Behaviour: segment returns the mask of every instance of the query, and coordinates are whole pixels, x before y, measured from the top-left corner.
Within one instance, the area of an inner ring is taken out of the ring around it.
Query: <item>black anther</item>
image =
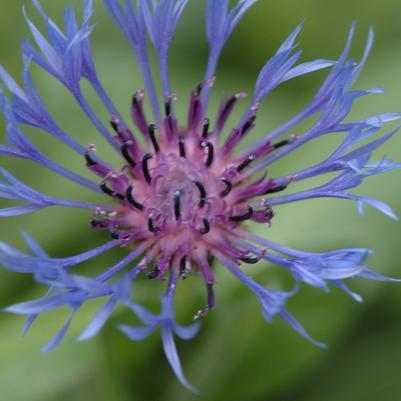
[[[112,239],[119,240],[120,238],[119,233],[115,232],[111,232],[111,235]]]
[[[237,167],[237,171],[240,172],[244,170],[245,168],[249,166],[252,161],[256,159],[256,156],[253,154],[251,154],[251,155],[246,158],[248,159],[246,159]]]
[[[146,276],[150,279],[156,279],[158,276],[160,272],[160,271],[157,265],[156,264],[153,270],[153,271],[147,273]]]
[[[157,128],[158,127],[154,124],[150,124],[148,128],[148,133],[156,153],[160,152],[160,148],[157,140],[155,135]]]
[[[200,232],[203,236],[204,235],[210,232],[210,223],[207,218],[204,217],[202,220],[203,224],[204,227],[200,230]]]
[[[194,316],[194,320],[198,320],[202,318],[206,317],[209,312],[209,311],[213,309],[215,305],[215,298],[214,294],[213,285],[212,283],[207,283],[207,307],[198,311]]]
[[[156,234],[158,231],[159,233],[159,228],[155,227],[154,225],[154,221],[152,216],[149,216],[148,219],[148,230],[153,233]]]
[[[117,133],[118,133],[119,129],[119,123],[120,123],[118,119],[114,118],[113,117],[110,121],[110,124],[113,130]]]
[[[195,186],[198,188],[200,195],[200,200],[199,205],[198,203],[199,208],[203,208],[205,205],[205,200],[207,196],[207,194],[205,188],[202,183],[198,181],[194,181]]]
[[[86,151],[84,155],[86,161],[88,166],[92,166],[97,164],[93,159],[90,153],[90,151]]]
[[[184,158],[186,157],[185,142],[184,137],[182,136],[180,136],[178,140],[179,146],[179,151],[180,157]]]
[[[278,185],[280,186],[273,187],[267,190],[264,194],[270,194],[280,192],[286,189],[287,187],[287,185]]]
[[[126,199],[125,198],[124,195],[117,193],[113,190],[109,188],[105,182],[102,182],[100,185],[101,190],[106,194],[112,197],[116,197],[122,200]]]
[[[208,135],[209,131],[210,123],[210,119],[208,118],[204,118],[203,123],[203,128],[202,137],[206,139]]]
[[[124,142],[121,148],[121,152],[126,161],[132,166],[130,167],[134,167],[136,166],[136,162],[135,161],[132,157],[129,151],[129,148],[132,144],[133,143],[129,141],[125,141],[127,142]]]
[[[231,216],[229,218],[230,221],[236,222],[240,222],[248,219],[252,217],[253,213],[253,208],[249,206],[248,207],[248,211],[244,214],[243,215]]]
[[[183,280],[184,279],[187,277],[186,274],[186,256],[183,256],[180,261],[180,276]]]
[[[140,203],[135,200],[132,194],[134,187],[133,185],[129,185],[127,188],[126,193],[126,197],[129,203],[133,206],[139,210],[143,210],[144,208],[144,206]]]
[[[205,146],[208,150],[208,156],[206,162],[206,166],[208,167],[213,163],[214,157],[214,147],[212,143],[208,141],[202,141],[201,143],[201,147],[205,148]]]
[[[107,226],[106,222],[97,220],[92,218],[91,223],[92,228],[106,228]]]
[[[284,146],[288,145],[291,142],[287,139],[280,141],[272,145],[274,149],[277,149]]]
[[[144,91],[140,90],[134,93],[132,97],[132,102],[133,106],[137,106],[139,104],[143,97],[143,92]]]
[[[213,309],[215,305],[215,300],[213,288],[213,284],[212,283],[208,283],[207,286],[207,290],[208,308],[209,310]]]
[[[259,262],[262,258],[260,257],[250,257],[246,256],[248,257],[241,257],[240,260],[248,264],[255,264]]]
[[[242,135],[246,133],[252,126],[254,122],[256,119],[256,115],[252,115],[244,124],[241,129],[241,133]]]
[[[171,114],[172,109],[171,106],[171,99],[167,99],[169,100],[166,100],[165,105],[165,113],[166,117],[169,117]]]
[[[232,182],[226,178],[221,178],[221,180],[226,186],[226,188],[219,194],[221,198],[223,198],[227,196],[231,191],[233,187]]]
[[[202,83],[198,85],[196,89],[196,96],[198,96],[198,98],[201,94],[203,89],[203,83]]]
[[[153,156],[150,152],[143,157],[142,164],[142,168],[145,179],[146,180],[148,184],[150,184],[152,180],[152,178],[149,171],[149,167],[148,164],[149,160],[153,158]]]
[[[175,219],[178,221],[180,219],[181,215],[181,201],[180,196],[181,198],[181,192],[178,190],[177,189],[174,193],[174,211]]]

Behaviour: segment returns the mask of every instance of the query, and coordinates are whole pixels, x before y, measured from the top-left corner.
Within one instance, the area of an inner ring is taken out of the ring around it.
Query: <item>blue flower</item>
[[[64,30],[48,17],[38,0],[32,0],[33,6],[46,23],[47,35],[42,34],[24,11],[24,15],[36,45],[24,40],[22,50],[24,64],[21,87],[4,68],[0,67],[0,107],[6,122],[6,143],[0,146],[0,154],[31,161],[97,193],[104,195],[105,203],[82,202],[61,199],[42,193],[23,183],[4,168],[0,168],[0,197],[19,202],[12,206],[0,209],[0,217],[17,216],[56,206],[89,210],[91,229],[109,232],[112,238],[109,242],[76,255],[63,258],[53,258],[24,231],[23,237],[31,253],[25,253],[5,243],[0,243],[0,263],[10,271],[32,275],[37,283],[48,288],[43,297],[7,307],[5,311],[27,316],[24,334],[41,314],[66,306],[71,311],[67,321],[43,349],[50,352],[63,339],[76,312],[87,300],[102,299],[104,303],[77,339],[81,341],[90,339],[100,331],[119,303],[129,309],[140,321],[141,326],[122,324],[118,328],[133,341],[141,340],[159,328],[165,354],[179,381],[191,391],[196,391],[184,376],[174,340],[174,334],[183,339],[191,339],[200,329],[200,322],[215,306],[214,269],[211,262],[214,258],[257,296],[265,319],[270,323],[276,317],[281,318],[302,336],[322,347],[285,308],[287,299],[294,296],[303,284],[329,291],[331,285],[337,286],[358,301],[362,300],[344,281],[352,277],[383,281],[399,281],[374,272],[365,265],[371,250],[360,248],[349,248],[317,253],[292,249],[253,234],[246,221],[267,225],[274,224],[274,209],[284,204],[314,198],[332,197],[356,201],[359,212],[368,204],[392,218],[397,218],[391,208],[380,200],[352,193],[368,177],[399,168],[401,164],[384,158],[372,162],[373,153],[396,133],[398,128],[382,135],[381,130],[387,122],[400,120],[401,113],[392,112],[368,116],[356,121],[344,121],[360,97],[384,92],[378,86],[367,90],[353,90],[352,86],[365,64],[373,42],[373,31],[370,30],[364,54],[358,63],[348,58],[356,25],[351,29],[343,51],[337,61],[320,59],[299,63],[302,53],[295,44],[303,24],[298,25],[264,66],[257,78],[251,99],[239,122],[233,126],[225,138],[221,135],[238,101],[245,96],[238,92],[222,102],[213,125],[209,119],[209,99],[220,54],[226,42],[244,14],[258,0],[237,0],[231,8],[229,0],[208,0],[206,4],[206,33],[210,51],[204,80],[191,91],[186,123],[178,122],[173,106],[174,96],[170,86],[168,64],[170,41],[189,0],[153,0],[133,1],[104,0],[104,5],[132,47],[143,75],[145,89],[133,93],[131,108],[132,124],[124,120],[105,91],[97,74],[90,43],[94,25],[90,22],[93,10],[92,0],[84,0],[82,22],[78,22],[75,9],[66,7]],[[97,131],[105,138],[120,158],[120,166],[112,165],[96,154],[95,145],[85,146],[62,130],[43,102],[30,74],[31,64],[36,64],[60,82],[73,96]],[[262,100],[284,82],[321,69],[329,69],[326,79],[305,109],[243,150],[238,150],[238,145],[254,128]],[[327,157],[316,164],[283,177],[269,176],[265,170],[271,164],[316,138],[339,132],[345,133],[342,143]],[[46,156],[25,136],[24,127],[38,128],[79,154],[94,177],[87,179]],[[175,322],[174,299],[179,280],[190,275],[202,276],[206,289],[206,306],[195,313],[192,325],[184,326]],[[242,269],[242,264],[256,264],[262,259],[280,266],[292,276],[296,285],[289,291],[268,288],[250,278]],[[161,314],[155,314],[134,300],[131,283],[144,275],[153,280],[168,278],[167,291],[161,298]],[[79,265],[117,247],[126,249],[126,257],[96,276],[82,276],[76,272]],[[93,110],[82,89],[84,80],[94,89],[110,116],[110,130]],[[162,93],[160,101],[148,59],[148,39],[157,52]],[[290,192],[293,183],[328,173],[332,174],[327,183],[297,192]],[[300,136],[287,136],[294,126],[307,120],[314,121]],[[145,113],[145,93],[149,100],[152,116]]]

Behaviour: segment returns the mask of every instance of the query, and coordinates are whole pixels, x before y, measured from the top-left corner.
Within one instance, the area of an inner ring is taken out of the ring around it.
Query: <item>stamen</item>
[[[290,144],[290,140],[289,139],[285,139],[285,140],[280,141],[275,144],[272,145],[273,149],[278,149],[289,144]]]
[[[136,166],[136,162],[135,161],[132,157],[129,151],[129,147],[133,144],[132,143],[131,141],[127,141],[125,142],[124,142],[121,148],[121,152],[124,158],[131,166],[131,167],[135,167]]]
[[[120,239],[119,234],[120,233],[115,232],[111,232],[111,235],[112,239],[118,240]]]
[[[146,275],[149,279],[153,280],[151,279],[156,279],[158,276],[160,272],[160,271],[157,265],[156,264],[153,270],[153,271],[146,273]]]
[[[205,148],[206,146],[208,150],[208,156],[206,162],[206,166],[208,167],[213,163],[214,157],[214,147],[212,143],[208,141],[202,141],[201,143],[201,147]]]
[[[241,134],[242,136],[246,134],[248,131],[248,130],[252,128],[256,119],[256,115],[252,115],[244,124],[241,129]]]
[[[91,153],[90,155],[90,150],[87,150],[84,155],[86,162],[88,166],[93,166],[97,164],[93,159]]]
[[[153,156],[150,152],[143,157],[142,164],[142,168],[145,179],[148,184],[150,184],[152,180],[152,178],[149,171],[149,167],[148,164],[149,160],[153,158]]]
[[[205,200],[207,196],[207,194],[205,188],[202,183],[198,181],[194,181],[194,183],[198,189],[200,194],[200,201],[198,205],[199,208],[203,208],[205,205]]]
[[[206,139],[208,135],[209,131],[210,124],[210,120],[209,118],[205,118],[203,121],[203,128],[202,137]]]
[[[226,188],[219,194],[221,198],[223,198],[227,196],[231,191],[233,187],[232,182],[226,178],[222,177],[221,180],[226,186]]]
[[[270,194],[280,192],[286,189],[287,187],[287,185],[278,185],[280,186],[273,187],[266,191],[264,194]]]
[[[181,194],[180,190],[176,190],[174,193],[174,212],[176,221],[178,221],[180,219],[181,215],[181,207],[180,200]]]
[[[248,264],[255,264],[259,262],[262,258],[263,257],[240,257],[242,258],[238,258],[242,261]]]
[[[118,118],[114,116],[113,115],[110,121],[110,124],[113,130],[114,130],[118,135],[119,131],[120,122]]]
[[[186,156],[185,145],[185,141],[183,136],[180,136],[178,141],[179,143],[179,151],[180,157],[185,158]]]
[[[196,91],[196,95],[199,97],[201,95],[203,88],[203,83],[201,83],[197,86]]]
[[[186,269],[186,256],[183,256],[180,261],[180,276],[182,279],[186,279],[187,278]]]
[[[208,312],[214,308],[215,304],[215,298],[213,288],[213,284],[209,283],[207,285],[207,307],[198,311],[195,315],[193,319],[198,320],[207,316]]]
[[[204,235],[205,235],[210,232],[210,223],[208,219],[204,217],[202,220],[204,226],[200,231],[201,234]]]
[[[256,156],[253,154],[251,154],[251,155],[247,157],[247,159],[242,162],[237,168],[237,171],[240,172],[246,168],[248,166],[249,166],[252,161],[256,159]]]
[[[101,190],[106,194],[112,197],[116,197],[122,200],[126,199],[125,198],[124,195],[117,193],[113,190],[109,188],[105,182],[102,182],[100,185]]]
[[[244,215],[231,216],[230,215],[229,220],[235,222],[240,222],[248,219],[252,217],[253,213],[253,208],[248,206],[248,210],[247,213],[243,214]]]
[[[144,208],[144,206],[140,203],[135,200],[132,194],[134,187],[133,185],[129,185],[127,188],[126,195],[126,197],[129,203],[133,206],[139,210],[143,210]]]
[[[165,103],[165,113],[166,117],[169,117],[171,114],[171,100],[172,99],[168,98]]]
[[[158,127],[154,124],[150,124],[148,128],[148,133],[156,153],[160,152],[160,148],[155,135],[157,128]]]
[[[91,222],[91,227],[94,228],[107,228],[107,223],[103,221],[95,220],[97,219],[92,219]]]
[[[155,227],[154,224],[153,216],[151,215],[149,215],[148,220],[148,230],[153,233],[155,234],[159,232],[160,231],[159,228]]]

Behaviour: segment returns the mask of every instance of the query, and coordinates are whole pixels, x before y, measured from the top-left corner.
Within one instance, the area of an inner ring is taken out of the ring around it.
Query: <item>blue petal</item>
[[[17,304],[4,308],[3,310],[10,313],[22,314],[27,315],[44,313],[63,305],[64,301],[60,297],[56,296],[49,296],[51,297],[46,297],[36,300]]]
[[[134,341],[140,341],[144,339],[150,335],[156,328],[158,324],[154,324],[154,325],[147,327],[140,327],[129,325],[119,325],[118,328],[129,338]]]
[[[184,376],[174,340],[171,328],[167,326],[162,326],[162,338],[163,348],[166,356],[176,376],[182,385],[192,392],[196,394],[198,393],[198,390],[191,385]]]
[[[321,348],[326,348],[326,345],[313,339],[306,331],[302,325],[290,314],[286,311],[284,310],[280,312],[280,317],[287,323],[299,334],[303,337],[317,346]]]
[[[75,314],[75,311],[72,311],[72,312],[66,323],[65,323],[52,339],[42,348],[42,352],[46,353],[51,351],[56,348],[63,339],[68,329]]]
[[[101,307],[85,330],[81,333],[77,339],[78,341],[82,341],[87,340],[93,337],[101,330],[108,319],[112,313],[116,306],[118,301],[118,297],[113,296],[107,300],[105,304]]]

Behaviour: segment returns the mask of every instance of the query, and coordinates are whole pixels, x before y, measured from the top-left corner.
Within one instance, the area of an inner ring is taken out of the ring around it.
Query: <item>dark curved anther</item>
[[[193,319],[196,320],[206,317],[209,312],[209,311],[213,309],[215,305],[215,298],[214,294],[213,285],[212,283],[207,283],[207,307],[198,311],[195,315]]]
[[[152,180],[152,178],[149,171],[149,167],[148,164],[149,160],[153,158],[153,154],[149,153],[145,155],[142,160],[142,168],[145,180],[146,180],[146,182],[150,184]]]
[[[136,162],[135,161],[132,157],[130,153],[129,148],[132,144],[130,141],[125,141],[127,142],[124,142],[121,148],[121,152],[124,158],[131,166],[131,167],[135,167],[136,166]]]
[[[208,135],[209,131],[210,123],[210,119],[208,118],[204,118],[203,123],[203,128],[202,137],[206,139]]]
[[[235,222],[239,222],[244,221],[252,217],[253,213],[253,208],[249,206],[248,207],[248,211],[244,214],[243,215],[231,216],[230,215],[229,220]]]
[[[267,190],[264,194],[270,194],[280,192],[286,189],[287,187],[287,185],[278,185],[280,186],[273,187]]]
[[[118,134],[119,132],[120,121],[115,117],[112,117],[110,121],[110,124],[113,130]]]
[[[88,166],[93,166],[97,164],[93,159],[90,153],[90,151],[86,151],[84,155],[86,161]]]
[[[271,219],[274,217],[274,213],[272,208],[269,206],[268,206],[265,213],[266,218]]]
[[[111,232],[111,235],[112,239],[119,240],[120,238],[119,233],[115,232]]]
[[[109,188],[105,182],[102,182],[100,185],[101,190],[106,194],[112,197],[116,197],[122,200],[126,199],[125,198],[124,195],[117,193],[113,190]]]
[[[208,154],[206,162],[206,166],[208,167],[213,163],[214,157],[214,147],[212,143],[208,141],[202,141],[201,143],[201,147],[209,149],[208,150]]]
[[[248,159],[246,159],[237,167],[237,171],[240,172],[244,170],[245,168],[249,166],[252,161],[256,159],[256,156],[253,154],[251,154],[251,155],[246,158]]]
[[[161,150],[160,149],[158,142],[156,138],[156,134],[157,126],[154,124],[150,124],[148,128],[148,133],[156,153],[157,153]]]
[[[202,83],[198,85],[196,89],[196,95],[199,97],[201,95],[203,88],[203,83]]]
[[[244,124],[241,129],[241,135],[243,135],[247,133],[253,126],[256,119],[256,115],[252,115]]]
[[[132,194],[134,187],[133,185],[129,185],[127,188],[126,193],[126,197],[129,203],[133,206],[139,210],[143,210],[144,208],[144,206],[142,204],[135,200]]]
[[[185,141],[183,136],[180,136],[178,140],[179,147],[179,151],[180,157],[185,158],[186,156],[185,145]]]
[[[176,221],[177,221],[180,219],[181,215],[181,192],[178,190],[177,189],[174,193],[174,213]]]
[[[168,117],[171,115],[172,109],[171,104],[171,100],[172,99],[168,98],[165,103],[165,113],[166,117]]]
[[[155,227],[154,225],[154,221],[152,216],[149,216],[148,219],[148,230],[153,233],[155,234],[159,232],[159,228]]]
[[[146,273],[146,276],[150,279],[156,279],[158,276],[160,272],[160,271],[157,265],[155,265],[154,269],[150,272]]]
[[[203,235],[205,235],[210,232],[210,223],[207,218],[204,217],[202,220],[203,224],[204,227],[200,230],[200,233]]]
[[[199,208],[203,208],[205,205],[205,200],[207,196],[207,194],[205,188],[202,183],[198,181],[194,181],[195,186],[198,188],[200,195],[200,200],[199,205],[198,203]]]
[[[226,186],[226,188],[218,195],[222,198],[226,197],[231,191],[233,187],[232,182],[226,178],[222,177],[221,180]]]
[[[94,228],[107,228],[107,223],[105,221],[101,221],[94,219],[92,219],[91,222],[91,227]]]
[[[284,140],[280,141],[272,145],[273,149],[277,149],[287,145],[291,142],[287,139]]]
[[[186,256],[183,256],[180,261],[180,276],[182,279],[186,279],[187,276],[186,271]]]
[[[263,257],[244,257],[240,258],[240,260],[248,264],[255,264],[259,262],[262,258]]]

